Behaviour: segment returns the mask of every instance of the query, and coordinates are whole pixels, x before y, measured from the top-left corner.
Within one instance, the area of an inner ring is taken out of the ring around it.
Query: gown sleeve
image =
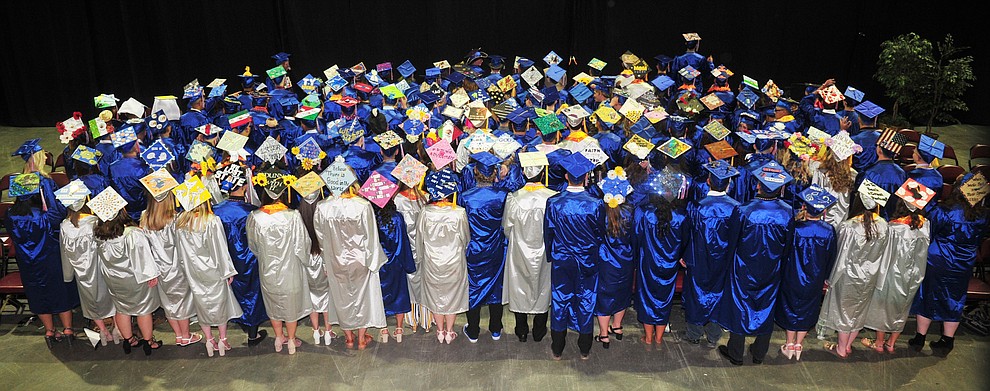
[[[297,244],[292,251],[292,255],[301,265],[308,266],[314,261],[310,255],[310,250],[312,243],[301,217],[298,213],[293,213],[293,221],[290,228],[291,232],[290,235],[298,239]]]
[[[152,280],[156,278],[160,275],[159,271],[154,261],[154,256],[152,252],[151,246],[146,236],[137,232],[133,232],[128,235],[128,241],[131,242],[129,257],[129,261],[137,283],[144,283]]]
[[[554,223],[556,213],[554,208],[551,207],[548,199],[545,209],[544,224],[543,234],[544,232],[544,246],[547,247],[545,250],[547,262],[552,262],[553,258],[552,256],[553,252],[551,248],[549,248],[554,242],[554,237],[556,230]]]
[[[381,245],[375,217],[373,210],[370,203],[366,203],[363,213],[364,227],[366,232],[368,257],[365,265],[371,272],[376,273],[388,260]]]
[[[71,255],[66,251],[65,238],[64,236],[60,236],[60,251],[63,276],[63,281],[67,283],[72,281],[74,278],[74,271],[73,267],[70,262]]]
[[[226,279],[238,274],[234,266],[230,256],[222,223],[219,217],[215,216],[210,219],[210,223],[205,232],[208,237],[207,242],[211,248],[210,252],[215,258],[217,265],[217,270],[222,279]]]

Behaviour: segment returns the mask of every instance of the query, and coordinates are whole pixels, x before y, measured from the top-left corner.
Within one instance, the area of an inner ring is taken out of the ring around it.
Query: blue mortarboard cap
[[[25,141],[18,149],[13,152],[11,156],[20,156],[26,161],[35,153],[43,149],[39,144],[41,140],[40,138],[37,138]]]
[[[275,60],[275,65],[279,65],[283,63],[288,60],[291,55],[291,54],[283,52],[280,52],[276,54],[271,57]]]
[[[930,137],[925,135],[921,135],[917,149],[917,150],[927,162],[931,162],[935,158],[943,158],[944,154],[945,144]],[[925,156],[926,154],[930,156]]]
[[[545,105],[549,105],[554,103],[558,100],[560,95],[559,92],[555,86],[546,87],[540,91],[544,96],[542,103]]]
[[[555,64],[549,67],[546,72],[546,75],[555,81],[560,81],[562,77],[566,76],[566,71],[562,68]]]
[[[496,166],[503,161],[495,155],[489,152],[486,151],[482,152],[474,153],[469,157],[480,164],[479,169],[483,175],[488,176],[492,175]]]
[[[726,180],[739,174],[739,171],[730,164],[724,160],[719,159],[704,164],[704,168],[715,178],[719,180]]]
[[[736,99],[749,109],[752,109],[759,99],[759,97],[752,89],[744,88],[737,94]]]
[[[459,191],[459,182],[456,174],[448,168],[443,170],[431,172],[424,178],[424,185],[432,200],[439,200]]]
[[[865,93],[851,86],[847,86],[847,87],[843,95],[847,98],[856,102],[862,102],[865,96]]]
[[[493,55],[489,56],[490,59],[489,66],[494,69],[500,69],[505,66],[504,65],[504,60],[506,59],[502,56],[498,55]]]
[[[580,178],[595,168],[595,164],[588,159],[581,153],[573,153],[561,160],[560,163],[571,177],[575,179]]]
[[[419,93],[420,101],[421,99],[423,103],[428,104],[432,104],[436,102],[440,99],[437,95],[430,91],[424,91]]]
[[[574,97],[577,102],[583,102],[589,98],[593,95],[592,91],[583,83],[577,83],[569,90],[570,96]]]
[[[520,68],[527,68],[533,65],[534,63],[533,61],[526,58],[519,58],[518,63]]]
[[[421,122],[417,120],[412,119],[408,119],[402,123],[402,128],[404,132],[408,135],[418,135],[422,134],[425,130],[425,125]]]
[[[756,136],[752,134],[743,132],[738,132],[738,131],[734,133],[739,139],[749,144],[752,144],[756,142]]]
[[[399,73],[404,77],[408,77],[415,73],[416,69],[410,61],[407,60],[401,64],[398,68]]]
[[[657,60],[661,67],[666,67],[669,63],[673,61],[673,60],[674,59],[669,56],[662,54],[653,57]]]
[[[763,186],[770,191],[775,191],[793,180],[792,176],[775,160],[771,160],[759,168],[753,173]]]
[[[669,88],[675,84],[674,80],[666,75],[661,75],[651,81],[651,83],[661,91],[665,90]]]
[[[343,68],[338,70],[338,74],[340,77],[349,81],[358,75],[351,69],[349,68]]]
[[[528,111],[526,107],[517,107],[516,109],[507,115],[507,119],[517,125],[523,124],[529,117],[527,113]]]
[[[492,85],[492,81],[486,78],[478,78],[474,80],[480,89],[486,90]]]
[[[799,198],[807,205],[807,210],[814,215],[820,215],[829,207],[837,202],[838,198],[826,189],[818,185],[812,184],[799,194]]]
[[[886,110],[870,101],[864,101],[856,106],[855,106],[854,110],[859,113],[869,118],[875,118]]]
[[[454,71],[449,74],[445,77],[445,79],[455,84],[455,85],[459,85],[465,78],[465,75],[462,73]]]
[[[425,76],[428,77],[436,77],[440,75],[441,74],[441,70],[440,69],[435,67],[430,67],[432,68],[427,68],[425,71]]]
[[[785,109],[789,112],[791,111],[791,104],[783,99],[779,99],[776,103],[775,107],[777,107]]]

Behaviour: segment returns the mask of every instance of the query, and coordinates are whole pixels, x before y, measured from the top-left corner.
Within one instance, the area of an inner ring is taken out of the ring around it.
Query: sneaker
[[[497,331],[499,332],[492,332],[491,337],[493,341],[497,341],[500,340],[501,336],[501,331]]]
[[[462,332],[471,343],[475,343],[479,342],[477,337],[472,337],[467,331],[467,325],[464,325],[462,331]]]
[[[696,345],[700,344],[700,338],[694,339],[688,338],[687,333],[687,331],[683,330],[677,333],[679,341],[683,341],[692,344]]]
[[[706,341],[701,345],[708,349],[716,349],[718,345],[718,344],[717,340],[716,342],[708,341],[706,338]]]

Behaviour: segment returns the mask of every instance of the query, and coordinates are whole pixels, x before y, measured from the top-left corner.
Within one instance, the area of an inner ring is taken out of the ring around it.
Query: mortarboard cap
[[[778,163],[774,160],[770,160],[765,164],[757,169],[755,173],[757,179],[768,191],[773,192],[792,181],[792,176]]]
[[[917,150],[927,162],[931,162],[935,157],[940,159],[944,157],[945,144],[926,135],[921,135],[917,148]]]
[[[857,190],[865,208],[872,210],[879,204],[881,206],[885,206],[890,197],[891,194],[878,185],[868,179],[865,178]]]
[[[56,199],[65,206],[75,211],[77,211],[82,208],[91,192],[82,180],[76,179],[54,192]]]
[[[799,198],[806,204],[807,210],[813,215],[821,215],[829,207],[833,205],[837,202],[838,198],[826,189],[816,184],[812,184],[799,194]]]
[[[715,178],[719,180],[726,180],[739,174],[739,171],[726,161],[722,160],[713,160],[703,165],[704,168]]]
[[[325,184],[321,176],[314,172],[310,172],[298,179],[291,184],[291,188],[296,190],[299,195],[308,201],[310,201],[306,198],[315,193],[323,188]]]
[[[486,151],[475,153],[469,157],[473,160],[479,163],[478,169],[484,176],[491,176],[494,172],[495,168],[503,161],[495,155]]]
[[[150,195],[160,202],[164,200],[169,191],[173,189],[179,185],[172,175],[164,168],[160,168],[146,176],[141,178],[140,181]]]
[[[579,153],[573,153],[560,160],[561,167],[562,165],[572,179],[577,179],[581,178],[586,174],[595,168],[595,164],[588,159],[583,155]]]
[[[40,183],[41,179],[40,174],[33,172],[32,173],[18,174],[14,176],[10,179],[10,186],[7,194],[11,197],[22,197],[40,193]]]
[[[925,208],[929,202],[933,199],[936,194],[935,191],[927,187],[913,179],[908,178],[895,193],[899,197],[903,200],[908,208],[912,211]]]
[[[847,86],[847,87],[843,95],[847,98],[858,103],[863,102],[864,96],[865,98],[865,93],[851,86]]]
[[[287,61],[291,55],[291,54],[283,52],[280,52],[276,54],[271,57],[275,60],[275,65],[280,65]]]
[[[744,88],[737,94],[736,99],[749,109],[752,109],[757,102],[759,97],[755,92],[748,88]]]
[[[39,144],[41,140],[40,138],[34,138],[26,141],[16,150],[10,156],[20,156],[26,161],[34,154],[44,149]]]
[[[964,174],[960,181],[960,190],[967,202],[974,206],[985,198],[990,191],[990,185],[982,173],[971,173]]]
[[[661,91],[665,90],[669,88],[675,84],[674,80],[666,75],[661,75],[651,81],[651,83]]]
[[[97,164],[103,154],[100,151],[89,147],[85,145],[79,145],[72,154],[71,157],[73,159],[87,164],[92,166]]]
[[[675,159],[691,149],[691,146],[688,144],[675,137],[671,137],[670,139],[656,147],[659,151],[668,156]]]
[[[429,173],[424,180],[424,185],[432,200],[440,200],[460,190],[457,175],[449,169],[444,169]]]
[[[560,82],[562,78],[566,75],[566,71],[562,68],[555,64],[549,67],[545,72],[546,76],[555,81]]]
[[[871,119],[875,118],[886,110],[870,101],[863,101],[863,102],[855,106],[854,110],[859,113],[866,117]]]
[[[104,222],[112,220],[117,216],[119,211],[127,205],[127,201],[118,193],[113,188],[109,186],[96,196],[90,199],[86,204],[90,209],[100,220]]]
[[[905,135],[901,134],[898,130],[892,128],[888,128],[881,133],[877,140],[876,145],[895,154],[899,154],[904,145],[906,145],[908,140]]]
[[[201,204],[210,200],[211,196],[209,192],[199,177],[195,175],[191,175],[181,184],[172,189],[176,199],[181,205],[185,211],[189,211],[195,208]]]
[[[101,94],[93,98],[95,107],[99,109],[112,107],[116,107],[119,99],[114,96],[114,94]]]
[[[126,151],[130,150],[138,140],[133,127],[129,126],[111,134],[111,140],[115,148]]]
[[[627,195],[633,191],[633,188],[629,182],[622,167],[617,167],[609,171],[603,179],[598,183],[603,193],[603,201],[611,208],[615,208],[624,203]]]

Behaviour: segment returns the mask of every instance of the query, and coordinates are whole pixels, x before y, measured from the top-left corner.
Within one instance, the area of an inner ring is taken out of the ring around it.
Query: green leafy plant
[[[972,69],[973,56],[959,56],[968,47],[955,47],[952,35],[947,35],[936,47],[929,41],[912,32],[881,43],[882,50],[878,60],[878,71],[873,77],[886,88],[886,95],[895,100],[890,115],[894,119],[903,116],[913,121],[926,124],[926,133],[930,133],[934,122],[955,122],[956,120],[950,113],[954,111],[968,111],[968,107],[961,97],[975,79]]]

